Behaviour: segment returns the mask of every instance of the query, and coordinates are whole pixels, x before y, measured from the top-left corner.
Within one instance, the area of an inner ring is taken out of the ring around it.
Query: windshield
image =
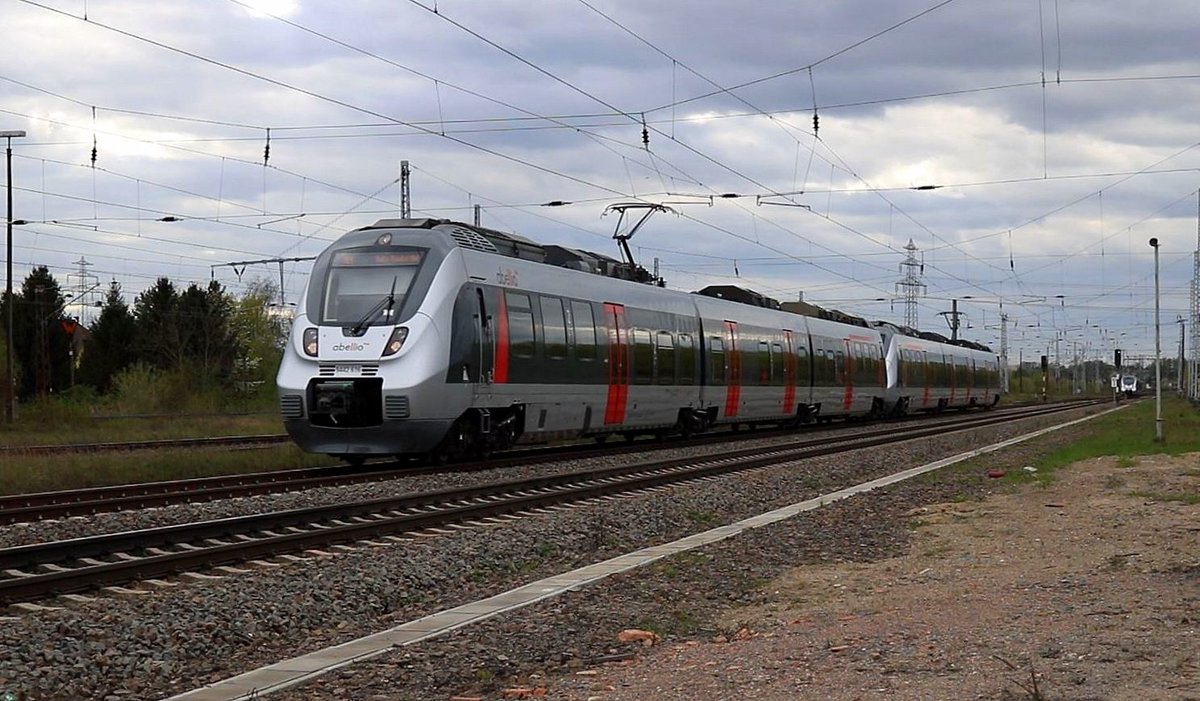
[[[322,307],[321,323],[348,326],[358,324],[374,308],[382,309],[374,318],[379,324],[393,324],[410,285],[418,272],[423,255],[422,251],[389,249],[382,251],[375,249],[351,249],[335,253],[331,262]],[[394,286],[395,293],[394,304],[385,310],[380,302],[387,298]]]

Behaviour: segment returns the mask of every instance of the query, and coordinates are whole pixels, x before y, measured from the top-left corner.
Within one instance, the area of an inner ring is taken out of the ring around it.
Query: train
[[[693,293],[668,289],[639,266],[596,253],[535,242],[514,234],[445,219],[386,219],[342,235],[317,257],[297,311],[277,378],[279,407],[288,434],[304,451],[328,454],[356,465],[371,456],[423,456],[439,458],[484,455],[522,443],[697,433],[725,425],[734,429],[992,406],[1002,399],[1000,358],[985,346],[797,303],[781,303],[739,286],[715,286]]]
[[[1120,392],[1127,397],[1135,397],[1139,396],[1139,383],[1138,378],[1134,375],[1127,374],[1120,377]]]

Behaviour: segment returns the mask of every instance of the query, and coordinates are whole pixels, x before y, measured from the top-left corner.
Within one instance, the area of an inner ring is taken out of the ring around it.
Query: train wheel
[[[602,445],[607,442],[609,436],[606,434],[602,434],[594,436],[594,441],[598,444]]]
[[[361,467],[365,462],[366,456],[354,454],[339,454],[332,456],[347,463],[352,467]]]

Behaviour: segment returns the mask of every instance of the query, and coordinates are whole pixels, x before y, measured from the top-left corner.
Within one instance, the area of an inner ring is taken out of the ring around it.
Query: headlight
[[[382,357],[387,357],[395,354],[401,349],[408,335],[408,329],[405,327],[397,327],[392,333],[382,353]]]
[[[318,353],[318,328],[308,328],[304,330],[302,338],[302,346],[304,351],[308,356],[317,357]]]

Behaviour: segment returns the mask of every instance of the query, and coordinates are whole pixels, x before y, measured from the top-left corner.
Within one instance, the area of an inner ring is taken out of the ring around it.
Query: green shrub
[[[91,403],[84,401],[74,401],[64,396],[37,398],[20,406],[18,414],[21,425],[50,426],[67,426],[84,421],[88,421],[92,418]]]

